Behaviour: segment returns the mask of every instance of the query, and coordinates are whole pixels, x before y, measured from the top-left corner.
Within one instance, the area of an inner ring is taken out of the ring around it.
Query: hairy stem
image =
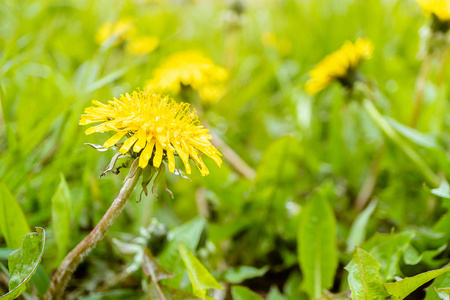
[[[44,299],[49,300],[55,300],[62,299],[65,289],[73,273],[82,261],[103,238],[108,230],[120,214],[139,180],[142,171],[139,167],[134,176],[127,178],[119,194],[103,217],[94,229],[90,233],[87,237],[82,240],[64,259],[53,276],[50,287],[45,296]]]

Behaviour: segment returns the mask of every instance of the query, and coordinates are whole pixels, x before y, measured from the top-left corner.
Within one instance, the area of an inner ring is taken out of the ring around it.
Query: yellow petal
[[[145,146],[147,139],[146,132],[144,129],[140,129],[136,134],[138,136],[138,140],[135,144],[133,148],[133,151],[137,153]]]
[[[120,149],[120,152],[124,154],[128,152],[131,147],[136,141],[138,138],[137,134],[134,134],[134,135],[126,140],[123,145]]]
[[[112,146],[120,140],[126,133],[126,131],[122,131],[115,134],[104,143],[103,146],[104,148],[108,148]]]
[[[154,140],[150,140],[142,152],[139,159],[139,165],[141,168],[145,168],[148,164],[149,160],[151,157],[155,143],[155,141]]]
[[[189,164],[189,154],[183,150],[182,149],[179,145],[175,144],[173,144],[174,147],[181,159],[185,167],[186,171],[187,174],[191,174],[191,168]]]
[[[160,165],[162,161],[163,149],[160,143],[158,142],[156,142],[155,145],[156,145],[156,149],[155,154],[153,160],[153,166],[157,168],[159,168]]]
[[[175,169],[175,161],[173,149],[172,148],[170,144],[166,149],[167,156],[168,158],[169,172],[174,173]]]

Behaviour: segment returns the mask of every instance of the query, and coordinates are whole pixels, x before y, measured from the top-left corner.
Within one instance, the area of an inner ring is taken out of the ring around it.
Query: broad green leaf
[[[438,295],[440,299],[445,300],[450,300],[450,288],[438,288],[440,289],[435,289],[435,290]]]
[[[32,282],[37,289],[40,296],[42,297],[46,292],[50,285],[50,278],[41,265],[39,265],[31,279]]]
[[[159,262],[169,271],[173,273],[176,277],[165,280],[165,284],[175,288],[179,286],[186,268],[181,262],[181,258],[178,252],[179,244],[180,240],[190,251],[194,251],[197,247],[199,243],[206,224],[205,220],[199,216],[190,221],[183,224],[182,225],[171,230],[168,235],[170,240],[158,256]]]
[[[312,299],[319,297],[324,289],[329,289],[332,285],[338,262],[336,243],[336,223],[333,211],[323,193],[320,191],[314,193],[310,201],[305,207],[301,215],[301,219],[299,224],[297,241],[298,245],[298,255],[300,267],[304,275],[304,282],[302,287]]]
[[[370,219],[370,217],[374,211],[377,205],[377,201],[373,200],[364,210],[364,211],[359,214],[353,223],[350,232],[349,236],[347,240],[347,252],[350,253],[355,249],[355,246],[359,246],[365,239],[367,228],[368,223]]]
[[[200,262],[186,247],[181,241],[179,244],[179,252],[182,259],[187,269],[190,280],[193,288],[193,292],[195,296],[201,297],[205,297],[208,289],[224,289],[209,272]]]
[[[450,271],[450,267],[446,267],[441,269],[430,271],[411,277],[407,277],[400,281],[389,283],[384,284],[389,294],[400,299],[403,299],[415,290],[427,282],[437,277],[438,276]]]
[[[257,294],[252,291],[246,287],[242,286],[233,286],[232,289],[232,296],[233,300],[261,300],[264,298],[262,298]]]
[[[27,234],[23,239],[23,243],[19,249],[12,252],[9,257],[8,261],[10,276],[9,288],[10,292],[0,297],[0,299],[8,300],[16,298],[26,290],[26,284],[35,272],[42,258],[45,245],[45,230],[41,228],[36,228],[36,232]]]
[[[224,273],[224,278],[228,283],[237,284],[242,282],[247,279],[264,276],[263,275],[270,269],[268,267],[264,267],[259,269],[249,266],[239,266],[239,267],[227,269]]]
[[[448,180],[443,180],[438,188],[432,189],[431,192],[435,195],[443,198],[450,199],[450,187],[448,182],[446,181]]]
[[[64,174],[60,174],[60,183],[55,193],[52,198],[52,226],[54,238],[58,254],[57,258],[55,262],[58,263],[64,258],[68,251],[70,238],[71,229],[70,208],[70,192],[66,181],[63,175]]]
[[[270,218],[273,225],[265,230],[269,235],[272,228],[286,228],[290,226],[290,219],[286,205],[287,199],[295,197],[295,191],[300,175],[300,161],[303,150],[303,147],[297,138],[289,136],[284,136],[271,143],[264,152],[262,160],[257,169],[255,180],[255,192],[254,199],[257,208],[263,211]],[[295,237],[295,228],[297,225],[295,222],[294,230],[285,230],[285,235],[291,235],[293,240]],[[265,226],[267,220],[263,220],[263,224],[257,226]]]
[[[442,275],[436,278],[430,286],[426,288],[426,295],[425,300],[440,300],[439,296],[436,292],[437,289],[444,289],[450,287],[450,272],[447,273]]]
[[[165,284],[158,283],[158,285],[166,300],[190,300],[201,299],[187,292],[164,285]],[[147,294],[147,298],[145,299],[152,300],[156,299],[160,300],[161,298],[159,294],[156,286],[154,282],[151,282],[148,287]]]
[[[288,299],[287,296],[283,295],[276,286],[272,286],[267,296],[267,300],[286,300]]]
[[[404,254],[404,262],[409,265],[415,265],[419,263],[422,259],[422,255],[420,255],[418,251],[412,246],[408,247]]]
[[[361,248],[357,247],[352,260],[345,268],[349,273],[348,280],[353,300],[364,300],[383,299],[388,295],[383,285],[383,282],[379,273],[380,265],[370,254]]]
[[[10,248],[16,249],[20,247],[24,236],[31,231],[29,227],[24,214],[19,204],[10,191],[6,185],[0,180],[0,230],[6,241],[7,246]]]
[[[257,174],[255,180],[255,184],[258,191],[258,201],[267,201],[269,197],[273,194],[273,190],[284,187],[290,191],[294,188],[288,184],[297,176],[299,171],[297,163],[302,152],[302,147],[298,139],[290,136],[285,136],[272,143],[265,151],[261,162],[257,170]]]
[[[437,140],[436,137],[428,134],[425,134],[417,130],[410,127],[404,125],[389,117],[385,117],[387,120],[396,131],[416,144],[423,147],[435,149],[442,149]]]
[[[368,251],[378,261],[381,266],[380,275],[384,281],[392,280],[396,275],[400,275],[399,264],[402,255],[408,248],[412,239],[416,234],[412,231],[407,231],[397,234],[377,234],[369,240],[366,244],[361,247]]]

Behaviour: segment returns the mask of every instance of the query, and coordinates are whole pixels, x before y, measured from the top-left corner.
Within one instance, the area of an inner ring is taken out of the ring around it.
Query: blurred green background
[[[308,299],[297,257],[297,229],[302,209],[316,189],[332,206],[336,222],[336,241],[339,263],[330,291],[335,294],[348,290],[344,267],[351,259],[352,246],[370,239],[376,232],[394,236],[399,233],[413,232],[404,246],[393,246],[396,263],[392,276],[411,276],[449,263],[449,230],[444,216],[450,202],[431,193],[422,176],[399,149],[385,138],[358,103],[350,100],[344,89],[335,84],[314,98],[304,93],[304,84],[311,69],[326,55],[339,48],[345,41],[367,36],[375,46],[373,58],[363,64],[362,71],[383,94],[377,105],[380,111],[400,124],[409,124],[412,114],[415,82],[421,65],[419,29],[427,24],[427,17],[416,2],[411,0],[219,1],[122,1],[0,0],[0,87],[1,95],[0,136],[0,174],[3,199],[10,192],[20,205],[30,227],[43,226],[47,232],[47,243],[42,266],[49,277],[61,260],[98,222],[118,192],[126,172],[98,178],[115,153],[111,150],[101,154],[83,143],[102,144],[111,134],[84,135],[86,127],[78,125],[80,116],[93,98],[102,102],[142,87],[165,57],[180,50],[199,50],[230,72],[226,96],[206,109],[202,118],[208,121],[213,130],[257,172],[254,179],[243,178],[225,161],[220,169],[206,158],[211,175],[203,177],[195,170],[188,180],[166,172],[165,178],[174,195],[174,200],[159,186],[159,199],[151,195],[139,202],[140,186],[107,236],[79,268],[70,284],[67,299],[145,299],[144,276],[140,270],[114,281],[133,260],[133,255],[124,255],[113,238],[127,243],[140,235],[169,270],[178,275],[167,285],[190,292],[189,282],[179,255],[165,255],[165,227],[169,232],[168,241],[179,234],[178,238],[191,240],[190,249],[227,289],[223,294],[213,296],[217,299],[231,299],[230,285],[243,285],[269,299]],[[450,149],[448,95],[444,85],[435,84],[442,64],[432,63],[425,91],[424,105],[417,130],[400,133],[436,173],[448,178],[450,170],[447,158]],[[159,37],[159,46],[148,55],[132,55],[121,42],[100,45],[96,40],[97,31],[106,22],[116,22],[124,18],[130,18],[139,33]],[[351,227],[362,209],[355,209],[356,199],[379,156],[378,176],[370,199],[375,206],[370,218],[358,226],[361,236],[352,242],[349,238]],[[404,262],[405,253],[426,254],[415,264]],[[249,273],[232,268],[250,266]],[[423,299],[425,294],[420,290],[413,299]],[[154,233],[145,238],[142,227]],[[7,248],[6,241],[0,237],[0,247]],[[66,204],[61,208],[51,204],[56,201]],[[27,297],[39,294],[30,288]],[[55,228],[68,229],[57,234]],[[0,261],[6,267],[6,256]]]

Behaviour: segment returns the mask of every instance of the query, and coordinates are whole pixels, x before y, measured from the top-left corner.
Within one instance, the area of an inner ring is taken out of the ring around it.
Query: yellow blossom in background
[[[199,51],[186,51],[176,53],[169,56],[154,72],[153,78],[146,83],[146,89],[158,92],[166,92],[174,94],[180,93],[182,86],[189,86],[198,92],[203,102],[212,103],[218,101],[223,95],[225,91],[225,83],[228,77],[228,72],[223,68],[214,64],[214,62]]]
[[[432,14],[436,15],[437,18],[441,21],[445,22],[450,20],[450,0],[417,0],[417,1],[426,12]]]
[[[128,36],[132,34],[134,30],[133,19],[129,18],[124,18],[115,23],[111,22],[105,22],[99,29],[96,34],[96,40],[98,44],[101,44],[114,35],[116,37],[118,42],[125,40]]]
[[[153,3],[161,3],[165,1],[166,0],[136,0],[136,3],[140,4]]]
[[[281,54],[279,55],[285,56],[289,54],[292,50],[292,44],[288,39],[280,37],[278,37],[272,32],[264,32],[261,36],[261,42],[262,42],[264,46],[274,48]]]
[[[159,38],[154,36],[135,36],[127,40],[126,51],[131,54],[134,55],[144,55],[149,53],[153,51],[159,46],[159,42],[160,42]]]
[[[324,58],[310,73],[310,78],[307,82],[305,87],[308,94],[314,95],[325,88],[331,83],[337,80],[345,80],[347,76],[352,74],[355,71],[362,61],[371,57],[373,50],[373,45],[370,40],[358,38],[354,44],[347,40],[341,48]]]
[[[96,106],[86,108],[85,113],[81,116],[80,125],[95,123],[99,124],[86,130],[86,134],[91,134],[97,132],[115,131],[116,133],[104,143],[103,147],[108,148],[112,146],[125,136],[126,139],[119,151],[125,154],[130,151],[139,156],[139,166],[144,169],[150,162],[154,167],[159,168],[163,159],[167,159],[170,172],[174,173],[176,169],[175,164],[175,154],[180,157],[188,174],[192,173],[188,159],[192,159],[200,171],[202,176],[209,174],[209,171],[202,159],[201,152],[211,158],[219,167],[222,163],[220,152],[210,143],[211,137],[208,133],[209,130],[201,126],[195,111],[191,111],[189,103],[178,103],[167,97],[145,91],[136,91],[130,94],[121,95],[119,99],[114,98],[105,104],[95,100],[93,102]]]

